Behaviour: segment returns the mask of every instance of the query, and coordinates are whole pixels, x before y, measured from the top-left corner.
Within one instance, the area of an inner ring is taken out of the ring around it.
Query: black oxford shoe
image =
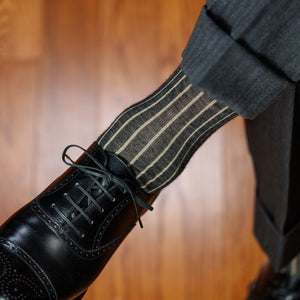
[[[130,170],[123,161],[113,154],[103,151],[95,142],[87,151],[76,145],[67,146],[63,154],[63,160],[71,167],[35,199],[17,212],[0,229],[0,300],[27,299],[81,299],[88,287],[96,278],[119,245],[133,228],[138,220],[142,226],[140,217],[147,209],[152,210],[151,204],[157,195],[148,195],[136,187]],[[76,162],[72,161],[66,153],[70,147],[80,148],[84,153]]]
[[[270,263],[266,263],[261,269],[257,279],[250,285],[249,290],[249,294],[247,300],[300,300],[300,280],[297,278],[286,273],[276,273],[273,269]]]

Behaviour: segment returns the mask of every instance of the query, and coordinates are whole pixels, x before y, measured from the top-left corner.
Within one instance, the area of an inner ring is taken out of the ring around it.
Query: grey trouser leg
[[[299,92],[297,82],[300,78],[300,1],[294,0],[251,0],[208,0],[207,5],[203,8],[188,44],[183,53],[182,67],[194,85],[219,101],[227,105],[246,119],[255,119],[246,121],[249,145],[253,157],[257,180],[257,194],[255,232],[259,242],[270,258],[274,267],[278,270],[290,261],[300,250],[300,205],[296,199],[300,200],[300,184],[294,179],[299,170],[299,160],[295,154],[299,146],[299,122],[297,127]]]
[[[266,252],[276,270],[278,270],[284,266],[295,256],[300,252],[300,185],[299,181],[300,169],[300,145],[299,141],[300,133],[300,109],[299,105],[300,101],[300,83],[281,93],[269,107],[254,120],[246,120],[248,141],[251,153],[253,158],[257,180],[257,194],[255,214],[255,233],[262,247]]]

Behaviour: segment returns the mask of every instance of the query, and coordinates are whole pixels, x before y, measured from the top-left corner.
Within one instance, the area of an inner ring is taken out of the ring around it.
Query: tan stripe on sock
[[[127,124],[131,122],[136,117],[149,109],[160,102],[174,89],[186,78],[186,75],[184,75],[167,93],[149,106],[137,113],[127,120],[126,121],[109,140],[103,147],[103,149],[106,149],[107,147]],[[131,110],[136,108],[136,106],[135,106],[128,110],[125,110],[122,115],[118,117],[115,121],[110,127],[111,128],[124,114],[129,112]],[[158,92],[152,97],[145,102],[143,103],[141,103],[141,105],[146,103],[151,100],[158,94],[163,90],[168,87],[168,86],[173,80],[170,81],[170,82],[165,88]],[[99,145],[100,143],[103,138],[103,136],[98,143]],[[178,73],[173,79],[179,75],[181,73]],[[110,130],[108,129],[106,132],[107,132]]]
[[[297,274],[297,258],[294,258],[291,262],[291,268],[290,275],[292,276],[296,276]]]
[[[173,123],[190,107],[205,93],[203,92],[202,92],[196,96],[177,114],[166,124],[160,129],[154,137],[152,137],[140,152],[129,162],[128,166],[130,166],[134,164],[141,155],[143,155],[151,145],[152,144],[156,141],[163,132]],[[203,112],[204,112],[213,105],[216,101],[214,100],[205,107],[202,111]]]
[[[186,153],[173,174],[163,183],[161,185],[150,191],[147,191],[150,193],[158,189],[163,186],[171,180],[177,173],[180,168],[182,163],[189,152],[199,139],[207,132],[219,123],[223,121],[235,113],[233,112],[220,120],[203,132],[192,144],[186,152]],[[154,181],[164,173],[173,163],[179,155],[182,150],[191,137],[202,127],[199,127],[190,135],[186,141],[182,146],[173,159],[162,171],[144,185],[139,188],[143,188],[142,189],[147,187],[150,183]],[[220,114],[220,113],[228,108],[229,107],[226,107],[220,111],[211,118],[213,118]]]
[[[156,163],[159,161],[159,160],[167,151],[173,144],[184,130],[200,116],[203,114],[206,109],[206,108],[203,110],[202,110],[197,114],[183,127],[181,129],[173,138],[167,146],[154,161],[152,161],[150,165],[149,165],[142,171],[136,176],[136,179],[140,178],[144,173]],[[214,99],[214,103],[216,102]],[[199,128],[195,129],[198,130],[198,129]]]
[[[109,127],[101,137],[98,142],[98,144],[99,146],[103,139],[110,130],[120,119],[122,117],[128,112],[141,105],[143,105],[149,101],[150,101],[167,88],[177,77],[183,73],[184,72],[180,69],[177,73],[167,84],[163,89],[157,91],[155,94],[145,101],[137,104],[137,105],[123,111],[123,113],[119,115],[119,117],[115,119],[115,120]],[[186,75],[183,76],[186,77]]]
[[[119,155],[131,142],[140,132],[142,130],[149,124],[153,121],[158,117],[166,110],[172,105],[179,99],[183,96],[182,95],[186,93],[192,86],[192,84],[190,84],[180,93],[167,105],[155,115],[149,119],[133,133],[121,147],[114,153],[117,155]]]

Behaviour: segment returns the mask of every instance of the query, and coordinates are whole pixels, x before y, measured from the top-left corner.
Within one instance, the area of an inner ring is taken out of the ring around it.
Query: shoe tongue
[[[122,159],[117,156],[111,152],[110,152],[103,150],[95,141],[88,150],[95,159],[100,163],[109,171],[114,175],[115,175],[120,178],[133,180],[134,176],[134,175],[131,170]]]
[[[133,179],[135,177],[134,176],[131,170],[121,158],[110,152],[105,151],[105,152],[107,156],[106,168],[115,175],[121,178]]]

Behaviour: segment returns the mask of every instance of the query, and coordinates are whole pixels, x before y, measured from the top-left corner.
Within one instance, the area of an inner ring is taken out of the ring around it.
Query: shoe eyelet
[[[104,188],[108,187],[108,185],[106,181],[104,180],[102,180],[101,184]]]
[[[93,225],[94,223],[94,221],[92,219],[90,222],[90,225]]]
[[[77,181],[75,184],[76,189],[77,188],[79,187],[79,183]]]
[[[112,202],[116,202],[116,198],[114,196],[111,200]]]
[[[85,234],[83,233],[82,232],[80,237],[83,238],[85,237]]]

